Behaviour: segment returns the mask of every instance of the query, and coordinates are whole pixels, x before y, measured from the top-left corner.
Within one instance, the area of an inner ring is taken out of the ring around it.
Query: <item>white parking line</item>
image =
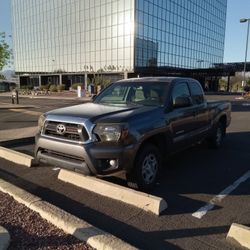
[[[200,219],[210,210],[215,206],[215,204],[220,202],[229,194],[238,187],[241,183],[246,181],[250,176],[250,170],[247,172],[241,177],[237,180],[231,185],[225,189],[219,194],[209,201],[208,204],[202,207],[194,213],[191,215],[193,216],[199,219]]]

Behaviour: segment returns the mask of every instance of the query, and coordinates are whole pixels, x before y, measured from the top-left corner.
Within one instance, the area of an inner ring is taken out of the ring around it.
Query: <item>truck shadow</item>
[[[164,198],[167,202],[169,207],[164,214],[174,214],[191,213],[195,211],[206,204],[199,199],[203,194],[216,195],[232,184],[249,170],[249,159],[250,155],[249,151],[250,145],[250,132],[242,132],[240,133],[228,133],[221,148],[217,150],[207,148],[205,144],[201,146],[195,146],[179,153],[169,157],[163,167],[160,176],[159,181],[151,194]],[[106,180],[123,186],[127,186],[124,174],[119,177],[111,177],[103,178]],[[233,195],[250,195],[250,189],[245,189],[240,191],[240,193],[234,192]],[[193,194],[198,194],[197,200],[188,197]],[[220,209],[219,205],[213,209]]]
[[[199,207],[206,205],[199,200],[195,200],[189,198],[189,194],[198,194],[196,199],[199,199],[204,194],[216,195],[232,184],[249,170],[249,153],[250,141],[246,138],[250,138],[250,132],[243,132],[241,133],[228,133],[223,145],[219,150],[208,149],[204,146],[200,147],[194,147],[173,156],[168,160],[161,174],[160,183],[152,193],[167,200],[169,204],[175,204],[169,207],[168,214],[174,214],[183,213],[183,206],[186,212],[194,212]],[[231,195],[250,195],[250,189],[240,189],[240,192],[235,192]],[[221,207],[217,206],[213,209],[218,209]]]

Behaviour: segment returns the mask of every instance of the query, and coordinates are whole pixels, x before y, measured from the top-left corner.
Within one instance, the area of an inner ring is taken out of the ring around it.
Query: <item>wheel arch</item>
[[[145,147],[145,145],[150,144],[154,145],[159,151],[161,158],[163,158],[162,156],[166,153],[167,149],[169,146],[169,144],[166,135],[164,133],[160,133],[151,136],[145,139],[140,145],[136,153],[135,159],[136,161],[136,159],[143,147]]]

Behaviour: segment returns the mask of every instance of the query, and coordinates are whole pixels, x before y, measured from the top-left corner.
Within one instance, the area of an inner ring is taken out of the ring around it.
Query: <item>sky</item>
[[[10,6],[11,0],[0,0],[0,32],[6,32],[7,37],[7,41],[11,46],[12,42],[12,39],[7,36],[11,35],[11,10]]]
[[[226,30],[225,41],[224,62],[237,62],[244,61],[245,59],[246,40],[247,36],[247,23],[241,23],[238,21],[242,18],[250,18],[250,0],[228,0]],[[250,61],[250,40],[248,46],[248,61]]]
[[[224,62],[241,62],[245,60],[246,39],[247,35],[247,23],[241,23],[238,21],[242,18],[250,18],[250,0],[228,0],[226,29],[225,40]],[[6,32],[7,36],[11,34],[11,13],[10,6],[11,0],[0,0],[0,32]],[[250,61],[250,46],[249,44],[248,55],[248,61]],[[7,37],[9,44],[11,44],[11,38]]]

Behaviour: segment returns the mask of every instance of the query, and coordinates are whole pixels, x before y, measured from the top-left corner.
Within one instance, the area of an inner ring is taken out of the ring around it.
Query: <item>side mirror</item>
[[[191,104],[191,100],[190,97],[188,97],[178,96],[180,97],[176,97],[173,101],[173,107],[176,108],[186,107],[191,106],[192,102]]]

